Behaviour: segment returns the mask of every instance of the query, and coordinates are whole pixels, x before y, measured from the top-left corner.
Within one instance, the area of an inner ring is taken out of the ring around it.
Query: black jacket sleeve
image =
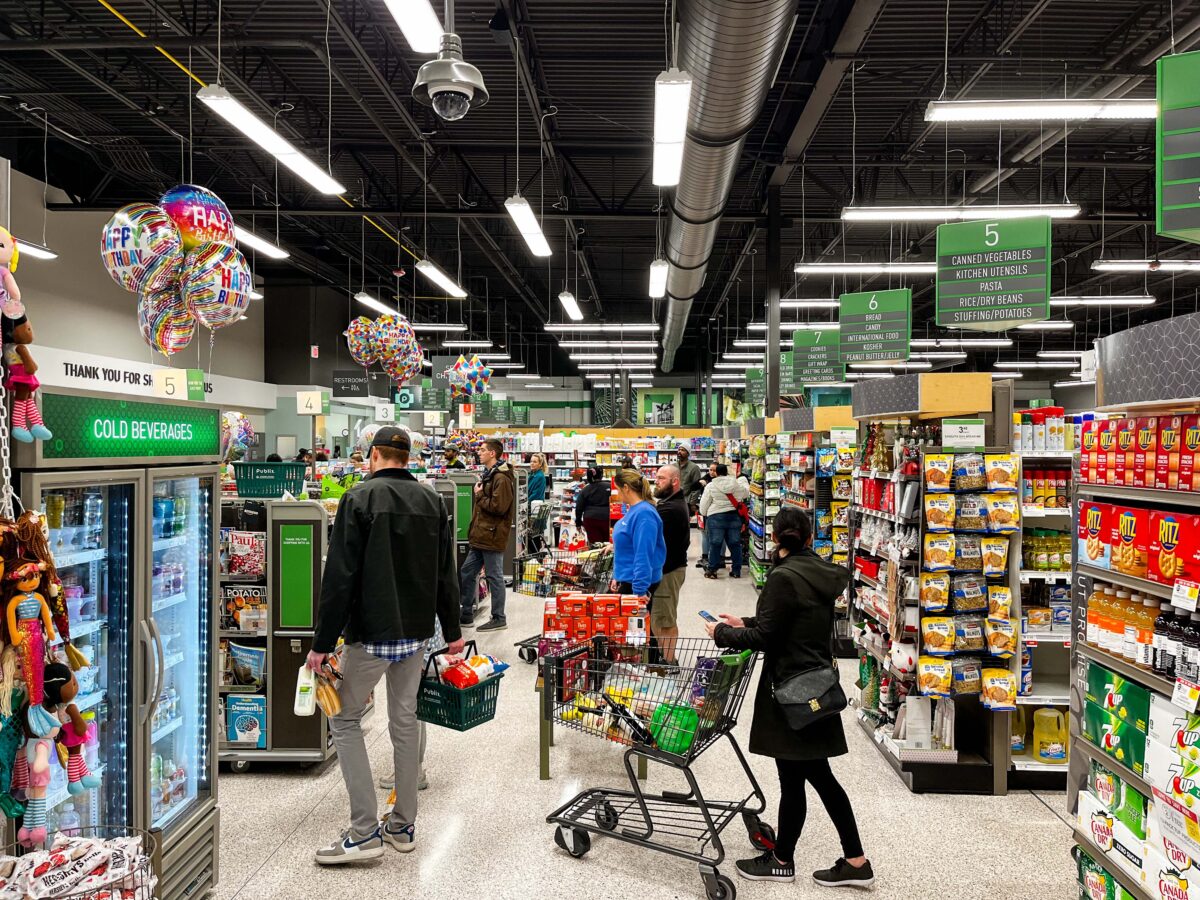
[[[354,498],[348,492],[340,502],[329,543],[321,586],[321,595],[312,649],[319,653],[332,653],[349,620],[355,599],[361,596],[362,555],[366,544],[362,521]]]
[[[714,639],[719,646],[737,649],[748,649],[762,651],[773,649],[784,639],[792,624],[787,613],[788,607],[796,605],[788,603],[790,585],[784,576],[778,574],[768,578],[758,599],[756,611],[756,616],[744,619],[744,627],[736,628],[724,623],[717,626],[714,632]]]
[[[444,516],[440,518],[439,541],[439,552],[440,558],[436,614],[440,623],[443,637],[447,643],[461,639],[459,579],[456,556],[455,538],[448,518]]]

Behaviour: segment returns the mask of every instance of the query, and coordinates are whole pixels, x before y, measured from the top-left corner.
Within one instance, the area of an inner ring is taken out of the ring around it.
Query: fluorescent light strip
[[[850,372],[845,375],[845,379],[857,380],[874,379],[891,378],[896,377],[891,373],[868,372]]]
[[[940,348],[945,347],[1011,347],[1013,343],[1012,339],[1004,338],[939,338],[933,339],[919,338],[910,340],[910,347]]]
[[[1054,382],[1054,387],[1061,387],[1092,386],[1097,383],[1093,380],[1078,380],[1074,381],[1064,381]]]
[[[486,364],[486,367],[495,370],[524,369],[524,364],[517,362],[491,362]]]
[[[1063,99],[961,100],[937,100],[927,103],[924,120],[932,122],[989,122],[1054,120],[1058,121],[1102,119],[1154,119],[1158,113],[1155,99]]]
[[[429,259],[422,259],[416,265],[417,270],[423,274],[426,278],[445,291],[449,296],[460,299],[467,298],[467,293],[458,284]]]
[[[1048,320],[1040,322],[1022,324],[1017,326],[1017,330],[1040,331],[1058,331],[1073,330],[1075,326],[1074,322],[1069,320]]]
[[[646,341],[617,341],[595,340],[559,340],[557,346],[565,348],[606,348],[629,349],[652,349],[658,347],[658,342],[652,340]]]
[[[596,354],[572,354],[568,357],[575,362],[597,362],[601,361],[618,362],[654,362],[658,357],[654,354],[620,354],[598,353]]]
[[[796,274],[824,275],[855,274],[937,274],[937,262],[895,262],[873,263],[818,263],[798,263],[793,267]]]
[[[577,368],[582,371],[593,370],[642,370],[653,371],[656,367],[654,363],[625,363],[586,363],[578,364]]]
[[[1148,295],[1096,295],[1092,296],[1070,296],[1050,297],[1050,307],[1093,307],[1144,306],[1153,305],[1156,301],[1155,297]]]
[[[511,373],[501,376],[505,378],[525,380],[539,380],[543,377],[541,375],[530,373]]]
[[[494,347],[492,341],[483,339],[478,340],[472,339],[465,339],[463,340],[442,340],[442,346],[446,348],[477,348],[486,349]]]
[[[574,295],[569,291],[563,291],[558,295],[558,299],[566,315],[573,321],[582,321],[584,317],[582,312]]]
[[[835,298],[831,299],[780,299],[780,309],[785,310],[816,309],[836,309],[840,307],[840,300]]]
[[[395,314],[397,310],[387,305],[368,293],[361,290],[353,296],[355,300],[372,309],[378,312],[386,314]]]
[[[1086,351],[1068,350],[1042,350],[1037,353],[1037,357],[1045,359],[1078,359],[1082,357]]]
[[[518,194],[507,199],[504,205],[515,226],[524,239],[533,256],[543,258],[552,256],[552,252],[539,223],[528,201]]]
[[[523,386],[524,389],[555,389],[556,385],[545,383],[531,383]]]
[[[512,359],[509,353],[493,353],[489,352],[476,354],[480,360],[508,361]],[[443,346],[450,346],[450,342],[444,342]]]
[[[1059,361],[1041,360],[1033,361],[997,361],[994,366],[1000,369],[1048,369],[1069,370],[1075,368],[1078,363],[1074,360]]]
[[[461,333],[466,331],[468,327],[464,324],[444,323],[425,323],[409,322],[414,331],[435,333],[439,332],[444,333]],[[395,310],[387,310],[390,312],[395,312]]]
[[[746,353],[730,352],[724,354],[723,359],[728,361],[741,360],[755,360],[761,363],[764,359],[764,353]]]
[[[786,331],[790,332],[808,330],[837,330],[840,324],[836,322],[787,322],[780,325],[781,332]],[[752,322],[747,325],[747,331],[767,331],[767,324],[760,322]]]
[[[1018,371],[995,371],[990,374],[993,379],[1018,379],[1023,378],[1023,373]]]
[[[20,238],[16,238],[17,246],[21,255],[36,259],[48,261],[58,259],[58,254],[49,248],[39,243]]]
[[[766,348],[767,340],[747,339],[735,339],[732,344],[736,347],[757,347]]]
[[[318,191],[324,194],[344,194],[345,188],[327,173],[306,157],[281,135],[233,96],[221,84],[210,84],[197,91],[196,97],[214,112],[257,144]]]
[[[657,333],[660,327],[658,324],[652,323],[622,324],[596,324],[578,325],[566,323],[556,323],[543,325],[545,331],[554,332],[586,331],[608,333],[618,333],[622,332],[635,333]]]
[[[444,29],[429,0],[385,0],[386,5],[391,13],[410,47],[414,52],[422,54],[436,54],[439,50]]]
[[[660,299],[665,296],[669,265],[665,259],[658,258],[651,263],[649,273],[648,295],[652,299]]]
[[[963,352],[947,351],[929,351],[927,352],[910,352],[910,358],[915,359],[966,360],[967,354]]]
[[[245,245],[273,259],[285,259],[291,256],[289,252],[272,243],[241,226],[235,226],[236,241]]]
[[[1101,259],[1093,262],[1091,266],[1092,271],[1107,272],[1175,272],[1200,270],[1200,260],[1131,260]]]
[[[887,363],[851,363],[849,367],[853,369],[902,369],[927,370],[932,368],[932,362],[918,361]]]
[[[843,208],[841,219],[848,222],[969,221],[992,219],[1000,220],[1036,216],[1048,216],[1052,219],[1077,217],[1082,211],[1078,204],[1009,204],[1005,205],[979,205],[957,206],[926,205],[912,206],[856,206]]]
[[[741,362],[717,362],[713,364],[714,369],[730,369],[745,370],[751,368],[761,368],[762,362],[746,361]]]
[[[660,73],[655,80],[653,152],[652,181],[656,186],[665,187],[677,185],[680,179],[684,142],[686,135],[692,89],[692,77],[686,73],[673,67]]]

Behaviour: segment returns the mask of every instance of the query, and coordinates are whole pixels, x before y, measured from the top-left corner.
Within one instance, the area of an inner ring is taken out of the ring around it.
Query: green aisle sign
[[[795,395],[802,389],[795,379],[794,356],[794,351],[782,351],[780,358],[780,396]]]
[[[937,227],[936,323],[941,326],[990,331],[1006,330],[1021,324],[1043,321],[1049,317],[1051,222],[1048,215],[1016,219],[984,220],[945,224]]]
[[[844,366],[840,359],[840,330],[813,330],[798,330],[793,332],[793,361],[796,383],[798,387],[814,383],[839,382],[844,379]]]
[[[514,402],[512,405],[512,423],[520,425],[529,425],[529,414],[530,410],[528,404],[521,404]]]
[[[756,405],[766,404],[766,382],[763,370],[759,368],[751,368],[746,371],[746,402]]]
[[[1158,100],[1156,170],[1156,230],[1158,234],[1189,242],[1200,243],[1200,51],[1160,57],[1157,62],[1157,96]]]
[[[492,404],[492,417],[495,422],[501,424],[509,424],[512,420],[512,415],[511,402],[506,400],[495,400]]]
[[[912,297],[910,288],[840,294],[840,363],[904,361],[908,359],[910,350]]]

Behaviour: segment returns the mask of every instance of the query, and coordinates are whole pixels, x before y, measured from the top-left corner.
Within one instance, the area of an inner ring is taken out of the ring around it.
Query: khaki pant
[[[679,598],[686,576],[686,565],[670,572],[665,572],[654,594],[651,609],[651,629],[656,632],[661,629],[677,627],[677,618]]]

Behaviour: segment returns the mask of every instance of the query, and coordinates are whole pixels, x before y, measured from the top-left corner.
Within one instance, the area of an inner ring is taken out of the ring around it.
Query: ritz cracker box
[[[1183,416],[1178,486],[1178,490],[1192,492],[1200,491],[1200,416],[1193,414]]]
[[[1097,437],[1098,432],[1096,427],[1098,423],[1093,420],[1086,420],[1081,424],[1080,443],[1081,450],[1080,459],[1080,478],[1083,483],[1096,483],[1097,453],[1098,446]]]
[[[1150,541],[1147,577],[1153,581],[1165,584],[1172,584],[1178,579],[1194,580],[1200,573],[1200,516],[1181,513],[1151,510],[1149,519]]]
[[[1086,501],[1080,503],[1075,560],[1099,568],[1107,569],[1111,568],[1112,508],[1110,504]]]
[[[1116,420],[1097,420],[1095,424],[1097,436],[1095,483],[1102,484],[1111,484],[1115,465],[1114,443],[1116,424]]]
[[[1149,543],[1149,510],[1132,507],[1116,507],[1113,514],[1110,568],[1128,575],[1145,578],[1148,571]]]
[[[1154,488],[1162,490],[1177,490],[1179,485],[1179,475],[1182,420],[1182,416],[1164,416],[1159,418],[1158,447],[1156,457]]]
[[[1133,482],[1135,459],[1136,431],[1136,419],[1127,418],[1118,421],[1116,426],[1115,447],[1115,466],[1112,481],[1116,485],[1132,486]]]
[[[1138,417],[1136,421],[1137,439],[1134,460],[1133,487],[1153,487],[1155,481],[1158,429],[1158,417]]]

